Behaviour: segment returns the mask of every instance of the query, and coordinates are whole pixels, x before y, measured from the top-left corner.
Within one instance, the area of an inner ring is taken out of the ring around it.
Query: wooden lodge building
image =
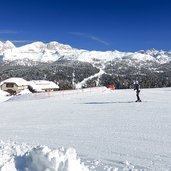
[[[0,89],[7,92],[12,95],[15,95],[21,92],[22,91],[27,89],[31,91],[32,92],[48,92],[57,91],[59,88],[59,86],[53,82],[52,81],[42,80],[37,80],[27,81],[22,78],[14,77],[7,79],[1,82],[0,85]]]

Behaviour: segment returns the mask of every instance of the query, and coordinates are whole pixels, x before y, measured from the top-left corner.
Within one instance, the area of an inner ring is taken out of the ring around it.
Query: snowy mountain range
[[[68,59],[71,60],[78,60],[83,62],[98,63],[96,62],[104,63],[109,61],[120,60],[146,61],[150,61],[159,63],[163,64],[171,61],[171,51],[164,51],[162,50],[158,51],[154,49],[149,50],[145,51],[143,50],[136,52],[121,52],[114,50],[116,51],[91,51],[73,48],[71,46],[58,43],[59,42],[51,42],[44,44],[46,43],[40,42],[36,42],[26,45],[19,47],[15,47],[15,46],[12,42],[8,41],[4,42],[0,42],[0,56],[2,61],[10,61],[28,59],[33,61],[44,62],[49,62],[56,61],[62,58]]]
[[[154,87],[171,86],[171,51],[167,51],[151,49],[146,51],[142,50],[137,52],[120,52],[116,50],[114,51],[91,51],[73,48],[71,46],[62,44],[57,42],[52,42],[46,43],[40,42],[36,42],[19,47],[16,47],[10,40],[5,42],[0,42],[0,75],[1,73],[0,81],[10,77],[22,77],[28,80],[37,79],[46,79],[57,82],[61,82],[63,88],[71,88],[74,84],[78,88],[85,86],[92,86],[107,85],[113,83],[115,84],[117,88],[129,88],[131,85],[133,80],[137,79],[141,81],[143,87]]]

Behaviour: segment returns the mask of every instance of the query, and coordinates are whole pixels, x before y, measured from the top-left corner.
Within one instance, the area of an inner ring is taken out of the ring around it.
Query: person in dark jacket
[[[136,90],[136,95],[137,99],[136,102],[141,102],[141,100],[139,96],[140,90],[140,86],[137,80],[136,82],[135,80],[134,85],[134,90]]]

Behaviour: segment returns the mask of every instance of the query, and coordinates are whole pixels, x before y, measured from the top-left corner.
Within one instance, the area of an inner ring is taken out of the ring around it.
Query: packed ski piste
[[[163,171],[167,171],[171,170],[171,138],[170,134],[171,130],[171,117],[170,113],[171,109],[170,103],[171,93],[171,88],[146,89],[142,89],[139,97],[140,88],[136,81],[134,88],[125,90],[115,90],[104,87],[62,91],[43,93],[25,93],[14,96],[9,96],[6,92],[0,91],[0,157],[0,171],[144,171],[148,170]],[[136,103],[135,100],[140,100],[141,95],[142,103]]]

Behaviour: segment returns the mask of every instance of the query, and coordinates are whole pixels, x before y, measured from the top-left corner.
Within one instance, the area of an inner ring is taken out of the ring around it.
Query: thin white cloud
[[[109,45],[109,43],[94,36],[91,36],[91,39],[99,42],[106,45]]]
[[[15,34],[19,33],[19,31],[11,30],[0,30],[0,34]]]
[[[33,40],[9,40],[13,43],[29,43],[33,42]]]
[[[92,40],[100,43],[108,46],[109,44],[109,43],[99,38],[92,35],[87,34],[79,32],[69,32],[69,34],[75,35],[83,37],[88,38]]]

